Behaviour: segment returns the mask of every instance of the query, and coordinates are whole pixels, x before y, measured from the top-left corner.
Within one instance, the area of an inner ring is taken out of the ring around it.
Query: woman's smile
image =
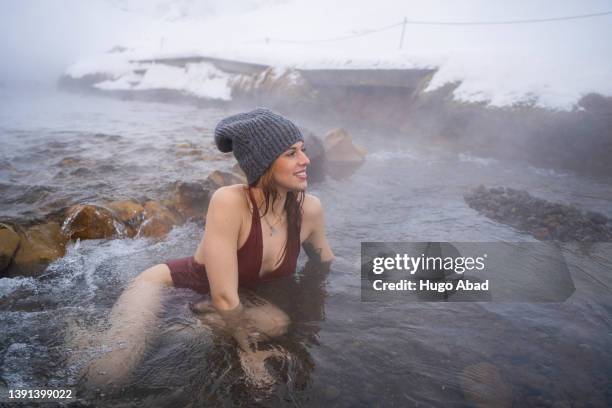
[[[295,176],[299,178],[299,179],[304,181],[307,180],[307,176],[306,169],[304,169],[298,172],[294,173]]]

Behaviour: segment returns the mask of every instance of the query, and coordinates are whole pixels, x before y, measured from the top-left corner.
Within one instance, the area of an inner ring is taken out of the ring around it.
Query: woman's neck
[[[271,207],[267,210],[275,215],[282,215],[284,211],[285,201],[286,201],[287,191],[282,189],[277,189],[277,197],[273,204],[271,199],[270,203]],[[263,191],[260,187],[256,186],[257,187],[250,187],[255,199],[255,201],[260,209],[265,209],[266,207],[265,196]]]

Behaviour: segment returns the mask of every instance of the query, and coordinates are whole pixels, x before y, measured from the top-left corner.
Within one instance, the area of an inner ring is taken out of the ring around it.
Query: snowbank
[[[425,22],[458,23],[506,22],[513,20],[569,16],[605,11],[610,7],[603,1],[577,2],[568,1],[514,2],[499,3],[482,0],[459,2],[444,0],[428,2],[380,0],[340,0],[332,3],[320,0],[246,2],[244,7],[222,12],[198,14],[197,10],[171,8],[172,14],[151,16],[147,29],[126,37],[123,45],[131,51],[84,59],[67,69],[67,73],[74,78],[88,74],[105,72],[114,80],[97,84],[100,89],[149,89],[158,87],[182,90],[196,95],[221,99],[229,98],[226,74],[205,65],[193,66],[183,70],[172,67],[150,67],[143,78],[135,78],[132,72],[140,66],[132,60],[192,56],[204,56],[299,69],[382,69],[439,68],[426,90],[435,90],[450,82],[461,82],[454,92],[455,99],[470,102],[484,102],[496,107],[527,103],[551,109],[572,110],[582,96],[593,92],[612,97],[612,49],[605,39],[612,37],[612,15],[528,24],[452,25],[419,24]],[[405,16],[409,22],[404,28],[401,23]],[[184,2],[170,2],[187,7]],[[399,48],[403,30],[403,46]]]

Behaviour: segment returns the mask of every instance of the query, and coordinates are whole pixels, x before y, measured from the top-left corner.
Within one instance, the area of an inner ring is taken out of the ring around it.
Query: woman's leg
[[[136,278],[122,294],[114,305],[110,315],[110,329],[102,335],[101,343],[104,348],[111,348],[108,352],[94,360],[87,369],[86,378],[88,385],[96,387],[113,388],[120,388],[134,367],[140,360],[145,350],[147,340],[155,328],[156,320],[162,306],[162,293],[163,287],[172,285],[170,270],[166,264],[158,264],[144,271]]]
[[[290,322],[288,315],[280,308],[252,292],[244,290],[239,293],[241,302],[245,308],[245,313],[260,336],[256,336],[262,341],[283,335],[287,332]],[[291,358],[287,351],[276,345],[269,344],[266,348],[256,347],[256,350],[243,350],[237,346],[238,354],[243,371],[251,384],[258,388],[266,388],[274,384],[275,380],[265,366],[266,360],[270,358],[279,358],[285,360]],[[201,320],[211,326],[224,327],[224,321],[214,308],[210,300],[205,300],[191,306],[192,310],[200,315]]]
[[[239,293],[240,300],[245,309],[245,314],[251,322],[254,329],[260,334],[263,339],[269,339],[283,335],[287,332],[290,322],[288,315],[278,307],[267,300],[250,291],[241,289]],[[210,325],[220,327],[224,327],[224,322],[220,315],[217,313],[210,300],[207,299],[191,306],[192,311],[200,315],[201,320]]]

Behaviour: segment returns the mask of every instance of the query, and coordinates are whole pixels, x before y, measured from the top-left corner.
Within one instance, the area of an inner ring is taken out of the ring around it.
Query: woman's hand
[[[257,349],[257,344],[285,334],[290,323],[289,316],[278,307],[251,292],[241,291],[239,306],[229,311],[218,310],[208,299],[189,306],[194,313],[201,315],[207,323],[224,329],[235,338],[241,349],[250,353]]]

